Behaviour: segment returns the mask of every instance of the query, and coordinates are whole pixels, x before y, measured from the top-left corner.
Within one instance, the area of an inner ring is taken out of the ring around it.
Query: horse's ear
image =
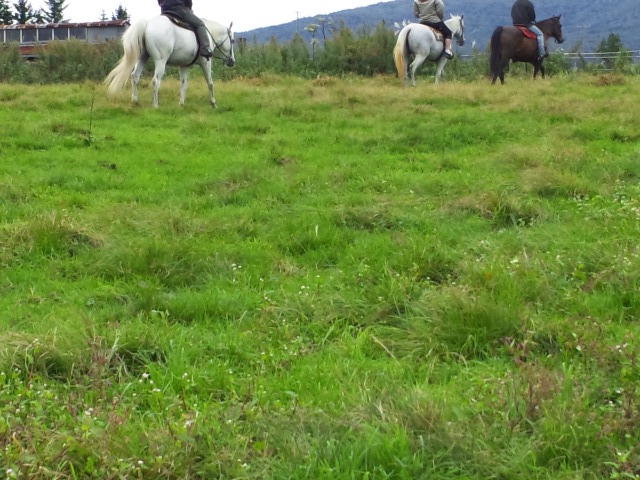
[[[230,30],[233,26],[233,20],[230,24],[229,28]]]

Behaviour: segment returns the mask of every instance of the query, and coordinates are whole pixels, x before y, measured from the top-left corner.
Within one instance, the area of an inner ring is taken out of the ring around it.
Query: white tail
[[[144,35],[147,24],[147,20],[140,20],[127,29],[122,38],[122,43],[124,51],[124,55],[112,71],[107,76],[104,82],[108,87],[108,94],[114,94],[121,90],[126,84],[129,79],[137,61],[144,49]]]
[[[405,26],[400,32],[393,51],[393,54],[398,76],[401,80],[405,80],[407,76],[407,68],[408,52],[407,41],[409,33],[411,29]]]

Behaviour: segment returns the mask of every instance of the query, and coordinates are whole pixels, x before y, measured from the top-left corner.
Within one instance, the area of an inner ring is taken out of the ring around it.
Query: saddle
[[[536,35],[529,31],[527,27],[522,25],[514,25],[516,28],[520,30],[523,35],[527,38],[534,39],[536,39]]]
[[[183,20],[169,13],[161,13],[161,15],[166,17],[173,23],[178,27],[186,29],[195,33],[195,31],[196,31],[194,27]]]
[[[437,41],[441,42],[444,40],[444,36],[443,35],[440,31],[433,27],[424,23],[420,22],[420,24],[425,26],[431,29]]]

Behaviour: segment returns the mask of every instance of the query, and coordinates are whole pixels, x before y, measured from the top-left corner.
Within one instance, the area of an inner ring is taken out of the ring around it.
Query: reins
[[[206,24],[205,27],[211,38],[215,46],[213,53],[213,58],[218,59],[225,61],[231,61],[233,60],[231,56],[227,54],[225,54],[221,47],[226,40],[226,38],[220,43],[218,43]],[[234,40],[231,35],[231,29],[227,27],[227,38],[229,39],[231,46],[231,51],[233,48]],[[216,56],[216,51],[220,52],[221,56]]]

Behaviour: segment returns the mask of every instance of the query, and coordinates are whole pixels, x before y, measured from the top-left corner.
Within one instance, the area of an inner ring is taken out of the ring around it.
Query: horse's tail
[[[114,94],[123,88],[127,83],[138,59],[144,51],[144,36],[147,25],[147,20],[140,20],[129,27],[122,36],[122,42],[124,54],[115,67],[107,76],[104,82],[108,87],[108,94]]]
[[[407,65],[409,54],[408,39],[411,28],[408,26],[403,28],[399,34],[393,53],[395,63],[398,77],[399,78],[404,81],[407,75]]]
[[[503,30],[503,26],[498,26],[494,31],[491,37],[490,44],[490,72],[492,76],[499,75],[500,71],[500,66],[502,59],[501,51],[502,49],[501,41],[501,37]]]

